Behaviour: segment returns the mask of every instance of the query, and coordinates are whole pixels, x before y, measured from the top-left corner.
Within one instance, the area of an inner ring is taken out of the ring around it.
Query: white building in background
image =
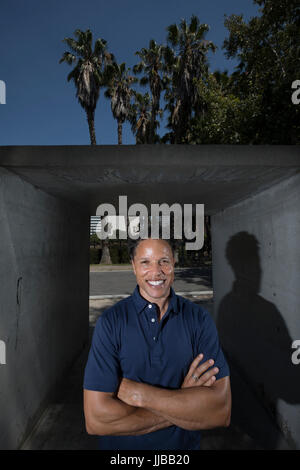
[[[91,216],[90,219],[90,235],[96,233],[97,227],[97,225],[100,221],[100,216]]]
[[[0,340],[0,364],[6,364],[6,345],[4,341]]]
[[[4,81],[2,80],[0,80],[0,104],[6,104],[6,85]]]

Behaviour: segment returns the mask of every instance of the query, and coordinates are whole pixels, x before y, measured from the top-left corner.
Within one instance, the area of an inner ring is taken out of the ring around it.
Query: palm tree
[[[125,62],[119,65],[115,62],[107,67],[106,74],[107,89],[105,93],[106,97],[111,99],[111,106],[113,117],[117,120],[118,126],[118,145],[122,144],[122,127],[125,120],[128,120],[131,108],[131,99],[133,96],[134,92],[131,87],[133,83],[137,82],[137,79],[130,74],[130,68],[126,69]]]
[[[205,35],[209,28],[207,24],[201,24],[197,17],[193,15],[188,25],[186,20],[182,19],[179,25],[175,24],[170,25],[167,29],[168,33],[167,39],[169,44],[175,49],[173,54],[169,54],[169,67],[172,71],[172,85],[166,95],[168,102],[167,108],[170,110],[169,126],[173,131],[173,143],[185,143],[188,126],[193,113],[196,115],[202,111],[197,89],[197,82],[208,74],[207,53],[210,50],[215,51],[213,43],[204,39]]]
[[[165,85],[166,79],[165,70],[166,70],[163,59],[164,58],[165,46],[158,44],[152,39],[149,43],[149,48],[143,48],[135,54],[140,57],[141,61],[133,68],[134,73],[138,74],[144,72],[144,76],[140,80],[140,85],[149,85],[152,97],[151,114],[149,137],[149,143],[155,143],[155,138],[156,124],[160,106],[160,97]]]
[[[151,100],[150,96],[148,92],[143,95],[135,91],[134,95],[135,101],[133,105],[131,105],[131,110],[129,118],[131,125],[132,131],[136,138],[136,144],[145,144],[149,143],[150,137],[151,108]]]
[[[68,74],[67,81],[73,80],[76,88],[76,97],[86,113],[89,129],[91,144],[96,146],[96,140],[94,122],[94,117],[96,106],[99,96],[100,88],[103,84],[103,76],[104,68],[107,64],[111,63],[113,59],[113,55],[108,52],[106,47],[107,43],[105,40],[100,38],[95,41],[94,50],[92,46],[92,33],[89,29],[84,32],[78,29],[73,33],[76,39],[68,37],[63,40],[72,52],[66,51],[58,63],[66,62],[69,66],[75,64],[74,69]]]

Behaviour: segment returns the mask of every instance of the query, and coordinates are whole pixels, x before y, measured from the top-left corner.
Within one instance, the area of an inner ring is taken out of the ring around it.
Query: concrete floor
[[[59,388],[57,396],[49,405],[45,410],[32,432],[20,448],[23,450],[92,450],[97,448],[97,437],[89,436],[85,431],[82,401],[82,381],[84,369],[87,358],[89,348],[89,344],[76,360]],[[249,436],[242,434],[233,425],[226,429],[219,429],[203,432],[202,446],[203,450],[234,449],[260,449]],[[90,300],[90,340],[92,334],[93,328],[98,317],[106,308],[114,304],[116,300],[110,299],[102,300]],[[211,311],[213,303],[211,296],[204,296],[201,298],[194,298],[191,300],[201,303],[206,308]]]

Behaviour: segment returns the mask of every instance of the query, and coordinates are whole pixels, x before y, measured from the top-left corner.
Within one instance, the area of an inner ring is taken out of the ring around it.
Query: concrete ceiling
[[[204,203],[206,214],[213,214],[300,172],[300,148],[296,146],[228,146],[143,145],[127,146],[34,146],[0,147],[0,166],[18,175],[28,182],[52,195],[82,204],[94,216],[98,205],[107,201],[118,207],[118,195],[128,195],[128,205],[139,202],[148,206],[152,203]]]

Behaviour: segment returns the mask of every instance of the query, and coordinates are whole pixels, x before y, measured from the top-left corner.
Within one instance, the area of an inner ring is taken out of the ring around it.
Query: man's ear
[[[175,262],[176,264],[175,257],[175,256],[172,252],[172,262],[174,269],[175,267]]]
[[[134,273],[135,275],[136,273],[134,262],[132,258],[131,262]]]

